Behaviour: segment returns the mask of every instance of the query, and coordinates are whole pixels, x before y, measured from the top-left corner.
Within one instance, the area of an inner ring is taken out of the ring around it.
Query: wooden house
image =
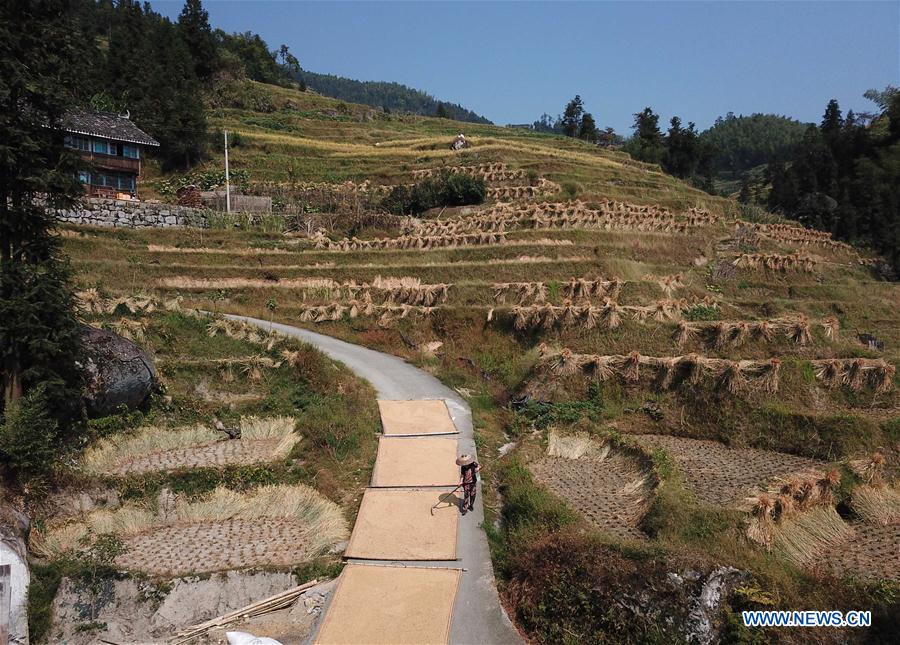
[[[84,185],[86,194],[93,197],[137,198],[137,180],[141,173],[141,160],[145,147],[159,147],[158,142],[135,125],[127,115],[104,112],[83,110],[70,112],[62,122],[66,133],[66,145],[80,152],[90,166],[79,173],[79,178]]]

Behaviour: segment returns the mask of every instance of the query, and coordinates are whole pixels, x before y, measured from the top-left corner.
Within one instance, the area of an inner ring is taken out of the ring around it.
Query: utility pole
[[[224,131],[225,153],[225,176],[226,198],[226,212],[230,213],[230,184],[229,171],[228,148],[228,135],[227,130]]]

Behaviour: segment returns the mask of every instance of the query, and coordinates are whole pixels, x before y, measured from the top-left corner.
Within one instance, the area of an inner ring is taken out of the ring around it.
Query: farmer
[[[468,511],[473,510],[475,497],[476,497],[477,473],[481,470],[481,466],[476,462],[473,456],[464,453],[457,458],[456,463],[460,468],[460,483],[464,492],[464,497],[461,509],[461,514],[465,515]]]

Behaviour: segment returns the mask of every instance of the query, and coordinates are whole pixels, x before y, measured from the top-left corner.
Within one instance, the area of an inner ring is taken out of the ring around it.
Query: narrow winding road
[[[431,375],[394,356],[372,350],[301,328],[275,323],[270,327],[283,335],[294,337],[311,344],[367,381],[375,388],[380,399],[399,400],[424,399],[444,399],[459,433],[458,451],[476,454],[471,410],[463,398]],[[464,645],[522,643],[521,639],[501,606],[492,569],[487,538],[481,526],[484,519],[481,493],[478,494],[474,511],[460,519],[457,541],[458,566],[464,569],[454,606],[450,635],[450,643]],[[270,329],[269,321],[244,316],[226,315],[230,318]],[[419,562],[419,566],[447,567],[447,562]]]

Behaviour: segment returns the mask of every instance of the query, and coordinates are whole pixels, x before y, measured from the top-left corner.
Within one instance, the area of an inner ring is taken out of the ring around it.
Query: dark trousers
[[[465,509],[472,510],[473,508],[476,495],[476,482],[472,482],[463,484],[464,499],[462,508]]]

